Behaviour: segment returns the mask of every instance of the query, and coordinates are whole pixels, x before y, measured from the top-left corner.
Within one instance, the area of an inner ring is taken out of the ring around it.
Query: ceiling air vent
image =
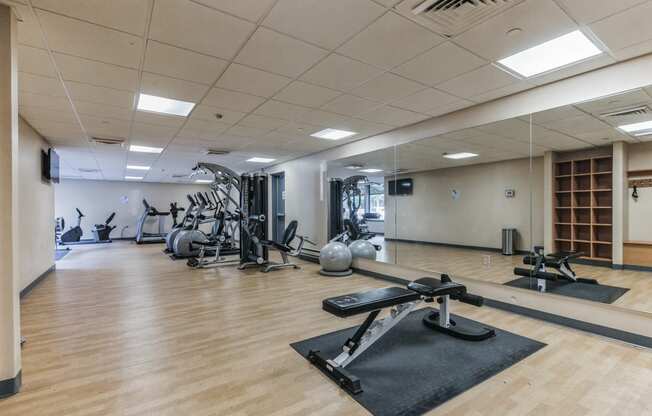
[[[93,137],[89,140],[92,142],[101,145],[113,145],[122,147],[125,143],[125,139],[119,138],[107,138],[97,137]]]
[[[227,150],[213,149],[209,149],[204,152],[205,155],[219,156],[226,155],[230,153],[231,152]]]
[[[434,31],[448,37],[453,37],[525,0],[405,0],[397,6],[398,10],[428,26]]]
[[[601,118],[613,118],[634,117],[643,116],[647,115],[652,114],[652,110],[649,106],[645,105],[640,105],[642,106],[630,107],[626,108],[601,114]]]

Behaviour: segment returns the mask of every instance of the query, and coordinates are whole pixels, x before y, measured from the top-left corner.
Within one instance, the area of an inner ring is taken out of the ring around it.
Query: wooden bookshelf
[[[612,231],[613,205],[612,178],[613,160],[612,156],[598,156],[557,162],[555,163],[553,204],[554,210],[554,227],[553,232],[556,251],[580,251],[586,253],[585,258],[596,260],[612,261]]]

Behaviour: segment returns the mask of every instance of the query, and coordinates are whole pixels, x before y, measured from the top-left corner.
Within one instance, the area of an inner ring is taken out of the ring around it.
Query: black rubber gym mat
[[[61,249],[57,249],[56,251],[55,249],[55,261],[59,261],[60,260],[67,255],[70,251],[70,250]]]
[[[480,342],[464,341],[427,328],[422,323],[422,317],[430,312],[432,308],[425,308],[413,312],[392,329],[347,367],[347,371],[360,378],[363,392],[351,397],[375,416],[410,416],[423,414],[495,375],[544,347],[546,344],[495,328],[496,336]],[[310,350],[319,350],[324,356],[333,358],[341,352],[342,344],[355,332],[356,326],[295,343],[290,346],[305,358]],[[470,321],[458,316],[453,316],[453,320]],[[324,375],[323,383],[334,383]]]
[[[630,289],[626,288],[598,284],[576,283],[561,281],[547,281],[547,292],[553,294],[582,299],[603,303],[610,304],[614,302],[626,293]],[[537,290],[536,279],[525,277],[521,277],[504,284],[508,286],[533,290]]]

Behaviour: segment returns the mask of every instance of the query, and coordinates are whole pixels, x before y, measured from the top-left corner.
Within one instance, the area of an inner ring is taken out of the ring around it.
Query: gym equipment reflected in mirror
[[[453,132],[332,162],[328,174],[330,178],[366,175],[368,182],[358,181],[359,203],[353,206],[357,219],[365,222],[365,231],[374,234],[369,239],[377,248],[377,261],[489,282],[513,288],[612,305],[652,313],[652,187],[652,89],[650,87]],[[343,207],[342,212],[350,216],[350,207]]]

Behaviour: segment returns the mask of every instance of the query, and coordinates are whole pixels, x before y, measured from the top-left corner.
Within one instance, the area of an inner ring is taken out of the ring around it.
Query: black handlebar
[[[80,218],[84,217],[84,214],[77,208],[75,208],[78,214],[79,219]]]

